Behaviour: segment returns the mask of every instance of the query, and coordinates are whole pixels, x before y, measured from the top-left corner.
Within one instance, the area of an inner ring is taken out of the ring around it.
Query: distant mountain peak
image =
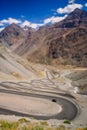
[[[13,23],[8,26],[19,26],[17,24]]]
[[[15,44],[19,44],[24,41],[21,40],[24,40],[26,36],[26,33],[21,27],[14,23],[11,24],[5,28],[5,29],[0,32],[0,38],[7,42],[7,44],[11,46],[11,45]]]
[[[81,11],[82,13],[82,10],[78,8],[76,8],[73,12]]]
[[[4,29],[8,28],[7,29],[13,28],[16,29],[21,29],[22,31],[22,28],[18,25],[14,23],[13,23],[9,25]]]
[[[79,18],[83,18],[87,17],[87,12],[83,10],[77,8],[66,17],[68,18],[75,19]]]
[[[83,25],[87,26],[87,12],[83,10],[76,8],[74,11],[69,14],[68,15],[65,19],[59,22],[54,24],[55,27],[58,28],[68,28],[79,27],[77,26]]]

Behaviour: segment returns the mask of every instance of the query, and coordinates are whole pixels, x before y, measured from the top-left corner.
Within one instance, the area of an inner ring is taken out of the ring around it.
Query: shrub
[[[62,123],[69,124],[70,124],[72,123],[68,120],[66,120]]]

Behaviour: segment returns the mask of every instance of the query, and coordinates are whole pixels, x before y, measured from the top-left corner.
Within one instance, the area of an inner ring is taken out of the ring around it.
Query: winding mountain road
[[[11,115],[25,116],[29,117],[33,117],[37,119],[67,119],[72,120],[76,117],[79,112],[79,108],[77,103],[76,105],[75,99],[74,101],[73,96],[67,95],[69,94],[50,92],[52,93],[48,92],[48,94],[38,89],[37,91],[33,89],[33,90],[32,89],[32,84],[26,83],[28,82],[23,83],[21,82],[17,83],[11,82],[3,82],[1,83],[0,84],[1,88],[0,89],[0,94],[6,93],[7,94],[22,96],[26,97],[30,98],[28,97],[33,97],[37,99],[42,99],[49,100],[51,102],[55,101],[55,103],[59,105],[62,109],[59,113],[52,115],[46,115],[48,116],[44,115],[35,115],[32,113],[26,113],[24,110],[23,112],[17,111],[14,109],[13,110],[6,108],[2,108],[4,107],[0,105],[0,114]],[[52,83],[48,83],[47,85],[51,86]],[[55,90],[55,87],[54,87],[52,88],[51,89],[51,90]],[[32,90],[32,91],[32,92],[27,91],[27,90]],[[23,84],[28,84],[26,85]],[[39,83],[41,83],[40,81]],[[45,84],[44,85],[45,87]],[[45,88],[46,90],[46,87]],[[23,91],[20,91],[21,90]]]

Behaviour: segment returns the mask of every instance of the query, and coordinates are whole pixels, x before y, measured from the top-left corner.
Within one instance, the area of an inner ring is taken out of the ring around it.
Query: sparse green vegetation
[[[45,129],[41,126],[35,126],[30,130],[43,130]]]
[[[49,126],[48,125],[47,121],[41,121],[40,124],[43,125]]]
[[[87,130],[87,127],[83,128],[78,128],[75,130]]]
[[[0,122],[0,130],[16,130],[17,127],[18,129],[18,122],[9,122],[2,120]]]
[[[61,125],[56,129],[59,130],[66,130],[65,126]],[[68,128],[66,129],[68,130]]]
[[[31,121],[26,120],[25,118],[22,118],[17,121],[15,122],[10,121],[12,122],[1,120],[0,121],[0,130],[72,130],[72,126],[68,127],[67,127],[63,125],[56,126],[54,127],[55,126],[50,126],[47,122],[47,121],[34,122],[33,120],[33,122]],[[87,130],[87,127],[82,127],[84,128],[80,127],[82,128],[77,127],[79,128],[73,128],[73,130]],[[66,121],[69,125],[70,123],[69,122],[71,122],[67,120],[63,122],[66,123]]]
[[[64,123],[67,124],[71,124],[71,122],[69,120],[65,120]]]
[[[30,122],[24,118],[22,118],[17,121],[21,123],[28,122]]]

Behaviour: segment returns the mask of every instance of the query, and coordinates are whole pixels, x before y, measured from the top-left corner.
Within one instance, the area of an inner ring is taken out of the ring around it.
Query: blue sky
[[[26,26],[27,26],[31,27],[36,28],[40,26],[42,26],[46,24],[53,23],[60,21],[65,18],[68,14],[69,13],[73,11],[76,8],[82,9],[87,11],[87,1],[85,0],[0,0],[0,30],[4,29],[4,27],[12,23],[14,23],[18,24],[23,27]]]

